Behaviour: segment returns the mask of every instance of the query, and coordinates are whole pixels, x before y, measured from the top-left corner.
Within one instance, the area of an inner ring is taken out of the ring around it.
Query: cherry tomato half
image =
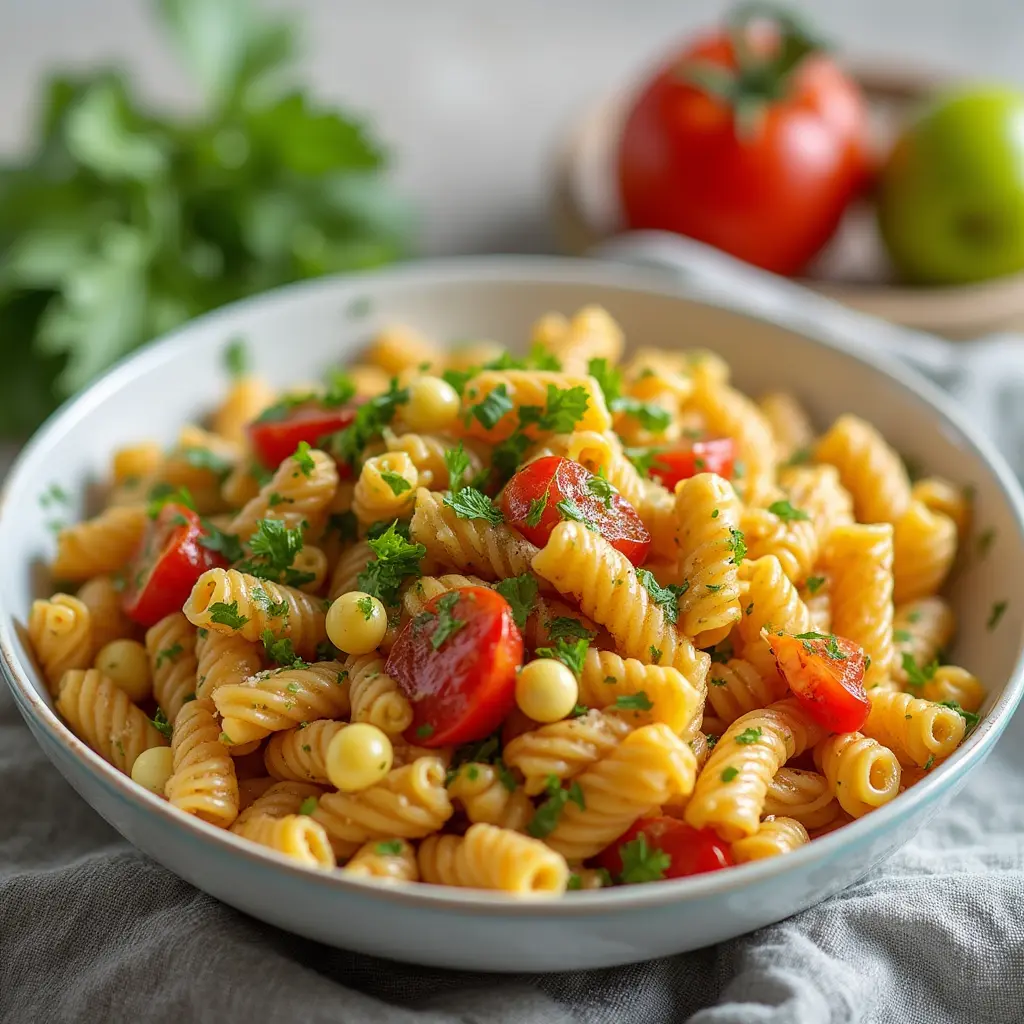
[[[180,504],[167,503],[148,527],[128,569],[128,582],[121,601],[124,611],[132,620],[148,628],[167,615],[180,610],[198,579],[207,569],[226,566],[227,562],[217,553],[199,543],[203,533],[199,517],[194,511]]]
[[[629,228],[669,230],[706,242],[765,269],[789,276],[798,273],[832,236],[848,203],[861,192],[870,174],[868,106],[858,85],[787,15],[768,16],[774,25],[763,24],[763,5],[750,4],[759,17],[698,40],[670,58],[647,82],[626,120],[618,150],[618,187]]]
[[[626,833],[599,854],[595,860],[595,866],[607,868],[614,881],[653,880],[659,876],[667,879],[685,877],[721,869],[734,864],[729,845],[723,841],[710,829],[697,830],[677,819],[665,816],[653,816],[639,819]],[[654,878],[643,878],[645,863],[635,863],[636,847],[627,852],[626,872],[624,877],[623,847],[636,840],[642,835],[646,838],[646,864],[652,866]],[[659,854],[667,855],[670,859],[667,865]]]
[[[513,476],[502,493],[501,504],[507,522],[534,544],[543,547],[557,523],[569,518],[580,518],[596,527],[609,543],[636,565],[643,564],[652,538],[632,505],[606,482],[575,462],[561,456],[545,456],[527,465]]]
[[[465,587],[437,596],[425,604],[425,610],[402,629],[389,655],[384,671],[396,680],[413,707],[415,717],[406,735],[409,741],[421,746],[434,747],[480,740],[492,733],[515,706],[515,677],[523,658],[523,642],[507,600],[485,587]]]
[[[272,470],[295,452],[300,442],[304,441],[316,448],[325,437],[350,425],[357,409],[352,405],[331,408],[313,400],[289,407],[281,404],[272,407],[248,426],[247,430],[251,445],[260,462]]]
[[[762,634],[774,653],[780,671],[793,693],[816,721],[831,732],[852,732],[860,729],[867,718],[871,705],[864,688],[865,656],[863,649],[844,637],[815,633],[793,635],[772,633],[765,629]]]
[[[714,473],[726,479],[732,479],[736,454],[736,443],[731,437],[694,441],[691,447],[657,453],[651,464],[650,477],[659,480],[668,490],[674,490],[678,482],[704,472]]]

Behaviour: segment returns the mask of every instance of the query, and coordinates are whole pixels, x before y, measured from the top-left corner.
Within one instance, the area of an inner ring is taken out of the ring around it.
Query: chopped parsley
[[[224,480],[234,467],[232,461],[216,453],[210,449],[202,447],[184,447],[178,452],[191,467],[208,471],[215,475],[220,481]]]
[[[619,850],[622,861],[622,870],[619,877],[622,883],[633,884],[644,883],[663,879],[672,862],[672,856],[657,847],[650,847],[645,834],[641,832],[636,838],[622,845]]]
[[[739,770],[734,766],[729,766],[722,771],[720,778],[723,783],[729,783],[735,779],[739,774]]]
[[[986,624],[986,628],[990,631],[994,630],[1003,616],[1008,607],[1008,603],[1005,599],[994,603],[991,610],[989,617]]]
[[[362,591],[381,600],[386,605],[393,605],[397,602],[399,589],[408,576],[421,576],[420,562],[427,552],[422,544],[412,544],[397,531],[395,522],[376,538],[366,541],[377,558],[368,563],[365,570],[358,575],[357,584]]]
[[[589,636],[575,640],[567,640],[560,637],[554,641],[554,646],[540,647],[536,649],[536,653],[539,657],[556,659],[562,662],[578,677],[582,672],[585,656],[590,644]]]
[[[528,572],[520,576],[503,579],[495,586],[495,590],[508,602],[511,607],[514,621],[519,628],[523,628],[534,605],[538,590],[538,583],[535,577]]]
[[[646,711],[650,710],[655,706],[644,689],[633,694],[625,695],[617,695],[615,703],[616,709],[623,710]]]
[[[314,814],[317,808],[318,802],[318,798],[314,796],[309,796],[303,800],[300,806],[299,811],[300,814],[309,816]]]
[[[398,473],[385,470],[380,473],[381,478],[396,497],[406,492],[411,490],[412,485],[405,477]]]
[[[636,576],[656,605],[660,607],[669,622],[675,624],[679,616],[678,598],[687,592],[689,586],[688,582],[678,585],[671,584],[665,587],[661,586],[651,572],[645,569],[636,569]]]
[[[655,646],[650,644],[649,652],[652,662],[656,664],[660,661],[663,651]]]
[[[465,389],[470,379],[476,375],[478,371],[478,367],[472,367],[465,370],[447,369],[442,374],[442,379],[452,387],[460,397],[464,394]]]
[[[188,488],[183,486],[176,489],[165,483],[158,483],[150,491],[148,495],[147,516],[151,519],[156,519],[166,504],[175,504],[182,505],[191,510],[195,511],[195,502]]]
[[[533,406],[522,406],[519,411],[520,428],[535,424],[541,432],[558,433],[570,433],[585,415],[590,401],[586,388],[580,385],[565,389],[561,389],[551,383],[547,387],[546,404],[544,408]]]
[[[587,481],[587,488],[589,493],[603,503],[606,509],[611,509],[612,505],[612,497],[617,493],[607,479],[601,476],[592,476]]]
[[[984,558],[990,551],[996,539],[996,530],[993,528],[988,528],[979,535],[976,544],[979,557]]]
[[[549,491],[545,490],[544,494],[539,498],[532,499],[525,517],[525,523],[527,526],[534,527],[538,526],[547,506],[549,497]]]
[[[509,398],[506,384],[499,384],[479,402],[469,407],[466,417],[467,423],[474,418],[487,430],[492,429],[509,412],[515,408],[514,402]]]
[[[634,448],[626,447],[623,452],[637,471],[639,475],[645,478],[649,478],[652,467],[660,453],[658,449]]]
[[[908,685],[915,688],[921,688],[933,678],[938,666],[937,659],[923,667],[919,666],[910,652],[903,652],[901,658],[901,666],[906,675]]]
[[[209,610],[211,622],[227,626],[232,629],[239,630],[249,621],[249,617],[239,614],[238,600],[229,603],[217,602],[209,606]]]
[[[811,596],[815,595],[818,591],[826,582],[826,577],[822,576],[817,576],[813,577],[808,577],[805,581],[804,587]]]
[[[277,638],[271,629],[264,629],[261,634],[261,640],[265,650],[270,658],[277,664],[284,667],[298,668],[305,666],[305,662],[296,655],[291,638],[285,637]]]
[[[604,358],[589,360],[587,373],[597,381],[609,408],[621,396],[621,373],[609,364],[608,360]]]
[[[445,450],[444,459],[448,474],[449,482],[449,488],[454,495],[461,491],[463,478],[470,468],[470,457],[466,454],[462,440],[456,449]]]
[[[467,625],[466,620],[454,618],[453,612],[461,596],[456,590],[440,596],[436,604],[437,609],[436,616],[427,612],[427,616],[432,619],[436,619],[436,625],[430,639],[432,648],[436,651],[452,636]]]
[[[255,531],[249,541],[251,557],[238,563],[236,570],[252,576],[297,587],[316,579],[314,574],[293,569],[294,559],[303,548],[302,530],[298,528],[289,528],[283,520],[267,518],[259,520]]]
[[[401,854],[403,850],[403,844],[401,840],[396,839],[394,840],[377,842],[375,845],[375,851],[378,855],[385,856],[396,856]]]
[[[354,397],[358,389],[350,375],[343,370],[336,368],[328,371],[326,376],[327,390],[321,400],[323,405],[329,408],[336,408],[346,404]]]
[[[735,741],[741,745],[750,745],[760,741],[762,734],[762,727],[749,727],[735,737]]]
[[[253,587],[251,592],[253,600],[266,611],[269,617],[274,618],[287,617],[289,613],[289,608],[287,600],[282,600],[279,602],[274,602],[266,590],[260,587]]]
[[[176,643],[170,647],[158,651],[154,668],[159,669],[165,661],[172,662],[177,659],[178,656],[183,653],[184,648],[180,643]]]
[[[154,728],[166,738],[171,740],[173,731],[173,726],[166,716],[162,708],[158,707],[153,717],[150,721]]]
[[[502,524],[505,518],[502,513],[488,496],[475,488],[467,486],[456,493],[447,493],[443,500],[444,504],[453,509],[457,517],[463,519],[482,519],[494,526]]]
[[[351,424],[347,427],[331,435],[323,443],[333,455],[341,461],[354,466],[362,455],[367,445],[381,435],[383,429],[392,421],[399,405],[406,403],[409,397],[408,389],[398,389],[397,380],[393,379],[386,394],[376,396],[359,407]]]
[[[911,633],[909,631],[902,629],[894,630],[893,636],[893,640],[898,643],[907,643],[911,642],[913,638]]]
[[[638,399],[622,395],[610,404],[610,410],[636,420],[642,428],[653,433],[663,432],[671,423],[671,412],[652,402],[644,402]]]
[[[732,561],[734,565],[739,565],[747,555],[747,547],[745,541],[745,537],[742,531],[736,528],[729,526],[730,537],[728,546],[732,553]]]
[[[812,455],[810,447],[803,447],[794,451],[789,458],[783,465],[785,467],[792,467],[808,463],[810,462]]]
[[[223,360],[225,368],[230,376],[236,379],[245,375],[249,367],[249,355],[244,342],[241,338],[234,338],[225,348],[223,354]]]
[[[570,520],[580,523],[590,530],[596,530],[596,525],[586,515],[572,499],[567,497],[561,499],[555,506],[563,520]]]
[[[58,484],[53,481],[49,486],[40,496],[38,500],[41,507],[45,509],[50,507],[55,504],[60,505],[64,505],[70,503],[70,497],[66,491]]]
[[[585,628],[579,620],[568,616],[559,616],[546,623],[546,627],[549,639],[553,640],[561,638],[570,639],[584,639],[591,640],[595,634]]]
[[[795,639],[801,640],[806,651],[812,654],[816,653],[812,641],[825,641],[825,653],[831,660],[847,660],[847,655],[843,653],[834,634],[826,634],[812,631],[793,635]]]
[[[807,521],[811,518],[806,511],[794,507],[788,500],[780,500],[774,502],[768,506],[768,511],[775,515],[783,522],[800,521]]]
[[[333,514],[329,517],[327,524],[327,533],[336,532],[342,542],[351,542],[356,540],[358,536],[358,521],[352,509],[341,513]]]
[[[556,356],[545,349],[539,343],[535,343],[531,348],[527,358],[527,363],[533,368],[543,371],[549,371],[560,372],[562,369],[562,363]]]
[[[423,739],[429,738],[436,731],[433,725],[429,723],[425,723],[417,728],[414,735],[418,738]]]
[[[297,465],[299,472],[307,478],[311,476],[316,467],[315,461],[310,454],[311,448],[308,442],[304,441],[300,441],[295,451],[291,457]]]
[[[935,755],[933,754],[928,757],[923,768],[924,771],[930,771],[934,764],[935,760]]]
[[[547,777],[545,787],[549,798],[538,807],[533,817],[527,826],[527,832],[535,838],[542,839],[550,835],[556,828],[563,810],[569,802],[573,802],[582,810],[586,809],[584,795],[579,783],[574,781],[568,789],[563,788],[557,776],[553,774]]]
[[[368,621],[373,618],[374,612],[374,604],[373,599],[369,596],[365,596],[356,600],[356,607],[363,616],[364,620]]]
[[[732,640],[727,637],[712,649],[710,653],[710,658],[712,663],[726,663],[733,657],[734,651]],[[725,685],[723,680],[719,685]]]

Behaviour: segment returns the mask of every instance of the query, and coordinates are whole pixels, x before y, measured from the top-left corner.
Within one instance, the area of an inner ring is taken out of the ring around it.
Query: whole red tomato
[[[759,4],[735,15],[730,28],[698,41],[669,60],[646,85],[627,119],[618,150],[618,180],[628,227],[670,230],[709,243],[755,265],[785,275],[797,274],[832,236],[847,205],[866,185],[869,167],[867,108],[859,87],[822,52],[792,17]]]

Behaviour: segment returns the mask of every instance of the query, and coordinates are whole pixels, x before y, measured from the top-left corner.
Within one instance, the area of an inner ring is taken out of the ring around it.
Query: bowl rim
[[[908,814],[932,802],[987,756],[1024,694],[1024,651],[1019,644],[1016,662],[997,702],[963,745],[929,775],[887,805],[784,856],[739,865],[729,871],[577,893],[571,899],[511,898],[507,894],[426,884],[397,887],[345,876],[344,871],[318,872],[187,814],[136,784],[76,738],[34,688],[14,645],[15,618],[4,609],[0,619],[0,669],[24,715],[46,733],[46,738],[86,764],[95,780],[137,812],[160,817],[162,826],[184,827],[201,844],[244,856],[254,867],[283,869],[290,876],[330,892],[350,892],[407,906],[469,914],[500,912],[511,916],[575,917],[710,898],[824,862],[841,849],[864,846]],[[831,350],[891,379],[907,396],[927,406],[959,436],[1000,489],[1016,526],[1018,542],[1024,543],[1024,494],[1003,457],[988,438],[975,429],[952,399],[911,368],[883,354],[858,349],[834,339],[822,339],[769,318],[730,308],[727,303],[687,297],[671,273],[663,269],[568,257],[499,255],[429,259],[378,269],[299,282],[233,303],[196,318],[143,348],[122,358],[87,389],[63,403],[39,428],[15,460],[0,491],[0,549],[8,521],[16,514],[10,494],[31,481],[33,467],[42,464],[35,453],[148,368],[189,349],[195,331],[224,321],[227,336],[234,317],[289,302],[300,306],[306,297],[334,291],[356,293],[369,287],[432,286],[497,282],[603,287],[667,298],[722,310],[741,318],[785,330],[808,343]]]

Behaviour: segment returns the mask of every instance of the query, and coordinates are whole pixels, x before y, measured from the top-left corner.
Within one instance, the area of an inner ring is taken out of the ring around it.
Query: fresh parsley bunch
[[[298,279],[386,263],[406,252],[409,215],[381,180],[386,156],[364,122],[318,104],[288,78],[295,47],[292,24],[258,14],[250,0],[157,0],[157,11],[198,86],[202,101],[197,113],[176,117],[147,108],[122,70],[102,70],[81,75],[55,75],[44,87],[34,148],[22,162],[0,167],[0,341],[5,369],[0,387],[0,434],[20,436],[33,428],[60,402],[129,350],[199,314],[242,297]]]

